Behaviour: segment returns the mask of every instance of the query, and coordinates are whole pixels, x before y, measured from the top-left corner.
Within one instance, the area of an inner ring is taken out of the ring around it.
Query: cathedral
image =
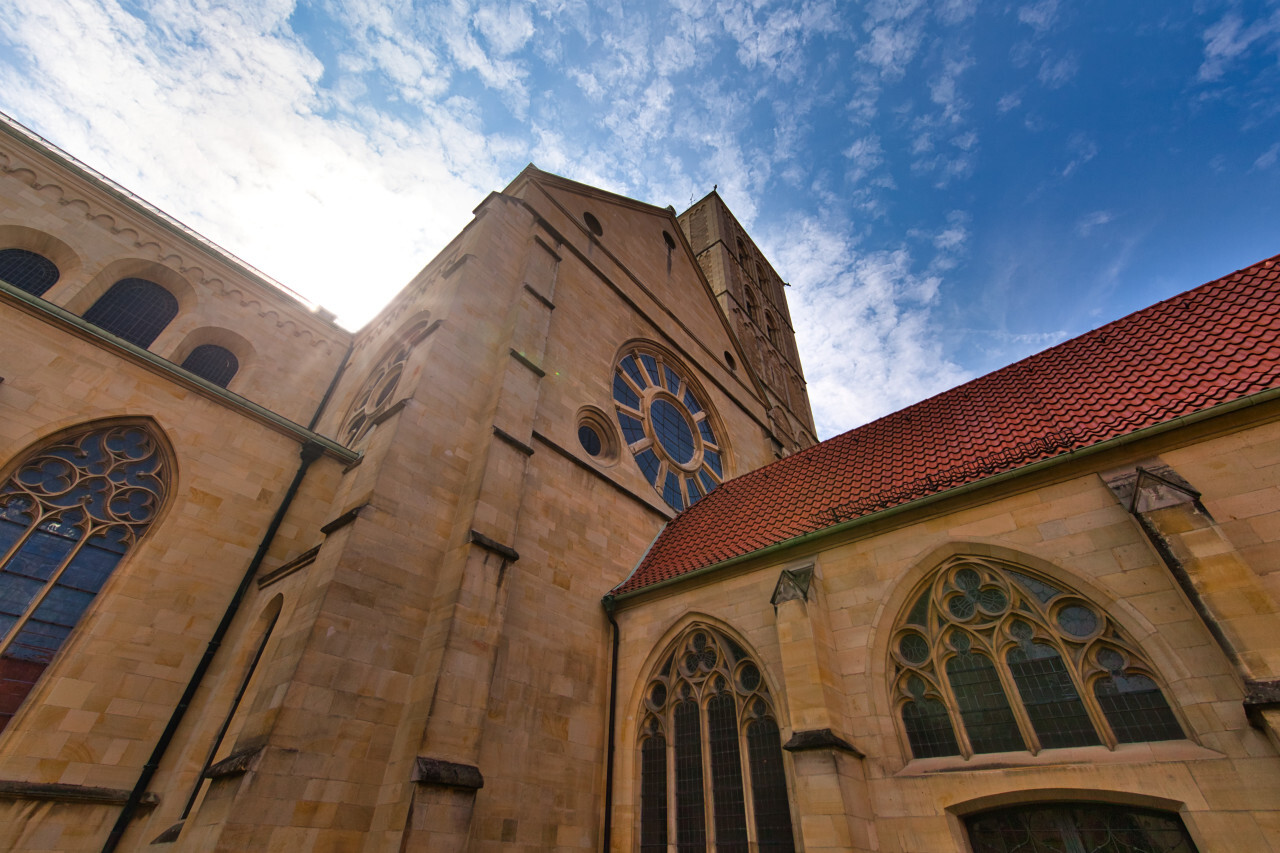
[[[923,853],[1280,851],[1280,258],[1262,261],[847,433],[818,443],[782,280],[715,191],[681,214],[529,168],[477,205],[470,223],[358,332],[7,118],[0,128],[0,848],[25,851],[386,851],[542,850]]]

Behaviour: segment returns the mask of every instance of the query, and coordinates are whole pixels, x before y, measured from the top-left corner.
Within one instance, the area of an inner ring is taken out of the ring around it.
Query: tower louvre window
[[[1128,637],[1101,608],[1058,583],[1037,576],[1030,570],[990,558],[955,557],[936,569],[900,618],[891,646],[892,688],[908,747],[914,758],[1060,748],[1184,738],[1183,730],[1158,685],[1154,669]]]

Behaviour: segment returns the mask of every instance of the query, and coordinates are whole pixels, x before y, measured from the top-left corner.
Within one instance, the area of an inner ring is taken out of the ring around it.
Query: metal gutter
[[[329,455],[347,463],[356,462],[360,454],[235,393],[195,375],[173,363],[103,330],[61,307],[25,292],[0,279],[0,292],[53,321],[71,327],[81,334],[118,350],[156,371],[172,378],[249,415],[284,433],[296,438],[301,444],[317,444]]]
[[[798,536],[627,592],[607,595],[615,607],[627,600],[751,561],[805,546],[825,538],[926,507],[944,500],[962,496],[1021,477],[1033,474],[1232,413],[1280,399],[1280,387],[1276,387],[1223,403],[1052,457],[959,486]]]

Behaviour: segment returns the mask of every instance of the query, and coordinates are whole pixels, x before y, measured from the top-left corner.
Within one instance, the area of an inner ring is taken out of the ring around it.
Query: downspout
[[[119,843],[185,714],[230,626],[244,597],[251,585],[272,541],[312,462],[324,452],[320,445],[309,442],[302,446],[300,465],[260,544],[191,677],[183,694],[173,712],[165,729],[152,752],[102,849],[102,853],[112,853]]]
[[[236,590],[212,636],[165,728],[151,754],[102,848],[102,853],[113,853],[132,819],[160,763],[233,621],[305,476],[311,464],[323,454],[324,448],[319,444],[309,441],[301,445],[299,466]],[[352,351],[350,344],[341,363],[310,421],[309,429],[313,429],[320,417],[345,368]]]
[[[618,662],[620,642],[620,628],[613,615],[615,604],[612,595],[607,595],[601,600],[605,615],[612,627],[611,666],[609,684],[610,697],[609,702],[604,808],[604,818],[602,836],[602,853],[608,853],[611,845],[613,799],[613,783],[616,742],[615,727],[617,699]]]

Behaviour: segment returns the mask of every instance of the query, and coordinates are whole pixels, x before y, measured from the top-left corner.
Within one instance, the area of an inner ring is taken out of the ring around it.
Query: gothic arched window
[[[123,556],[152,523],[164,501],[170,477],[169,466],[159,439],[144,425],[115,425],[87,430],[37,450],[21,460],[0,488],[0,731],[8,723]]]
[[[83,316],[85,320],[141,348],[148,348],[178,312],[178,300],[163,287],[153,282],[138,278],[125,278],[116,282]]]
[[[1157,682],[1156,673],[1135,644],[1103,610],[1074,591],[1027,568],[985,558],[963,556],[950,559],[935,571],[900,619],[891,644],[892,691],[908,745],[915,758],[1094,745],[1181,739],[1185,735]]]
[[[1102,803],[1073,802],[1069,803],[1038,803],[1008,807],[969,816],[965,821],[974,853],[1017,853],[1033,851],[1142,851],[1146,853],[1196,853],[1196,848],[1180,818],[1176,813]]]
[[[710,627],[695,624],[686,630],[667,653],[647,685],[641,713],[640,760],[640,850],[665,853],[672,838],[678,851],[793,851],[794,843],[779,729],[770,696],[758,666],[736,642]]]
[[[60,278],[60,273],[56,265],[47,258],[37,253],[17,248],[0,249],[0,279],[5,281],[34,296],[41,296]]]
[[[181,367],[214,384],[225,388],[238,371],[239,363],[235,355],[223,347],[212,344],[206,344],[194,348],[182,363]]]
[[[364,381],[350,406],[340,434],[342,439],[350,446],[362,439],[375,425],[379,417],[397,401],[396,394],[405,365],[414,347],[426,337],[434,327],[422,322],[414,325],[401,337],[400,342],[384,355]]]
[[[758,309],[756,299],[749,285],[744,285],[745,305],[745,310],[748,317],[753,323],[758,322]]]

